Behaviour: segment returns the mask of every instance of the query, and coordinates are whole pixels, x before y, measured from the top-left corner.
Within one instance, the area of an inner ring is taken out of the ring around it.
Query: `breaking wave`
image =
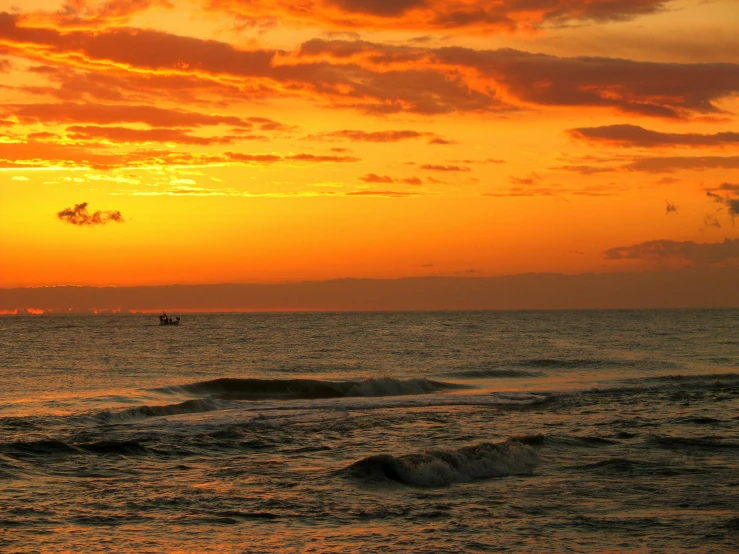
[[[502,443],[483,443],[454,450],[445,450],[429,451],[396,457],[389,454],[382,454],[367,457],[345,468],[340,473],[363,482],[374,482],[388,480],[408,485],[423,487],[435,487],[511,475],[530,475],[538,462],[538,455],[532,447],[517,441],[507,441]]]
[[[219,399],[245,400],[288,399],[322,399],[356,397],[379,397],[426,394],[467,387],[459,385],[420,378],[404,380],[389,378],[380,378],[340,382],[306,379],[221,378],[197,383],[165,388],[156,390],[163,392],[185,393]]]
[[[200,413],[212,411],[219,409],[219,405],[211,399],[192,399],[177,404],[158,406],[146,406],[148,405],[134,407],[121,411],[104,411],[97,414],[92,418],[97,422],[104,423],[113,423],[145,418],[166,416],[193,413]]]
[[[23,440],[4,443],[0,443],[0,453],[16,459],[34,458],[40,456],[46,458],[57,455],[67,455],[79,453],[78,449],[62,441],[46,437],[43,437],[36,440]]]

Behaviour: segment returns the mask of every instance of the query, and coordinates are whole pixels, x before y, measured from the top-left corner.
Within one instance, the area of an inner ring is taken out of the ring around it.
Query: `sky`
[[[272,283],[335,279],[446,276],[488,277],[529,273],[608,273],[735,265],[739,257],[739,16],[739,2],[735,0],[0,0],[0,288],[67,285],[116,286],[234,283]]]

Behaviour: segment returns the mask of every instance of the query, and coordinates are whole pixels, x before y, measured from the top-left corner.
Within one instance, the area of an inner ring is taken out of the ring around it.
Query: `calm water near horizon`
[[[562,551],[736,552],[739,548],[739,309],[710,310],[334,313],[182,314],[182,326],[160,326],[156,315],[0,316],[0,552],[269,552],[539,552]]]

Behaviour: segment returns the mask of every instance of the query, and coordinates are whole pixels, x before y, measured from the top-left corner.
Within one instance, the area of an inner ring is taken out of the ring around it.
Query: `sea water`
[[[739,310],[238,314],[181,314],[181,326],[159,326],[156,315],[0,316],[0,549],[4,552],[470,552],[737,551],[739,547]]]

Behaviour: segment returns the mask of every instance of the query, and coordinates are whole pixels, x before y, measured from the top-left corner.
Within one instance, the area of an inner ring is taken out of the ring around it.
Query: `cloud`
[[[443,172],[464,172],[471,171],[469,167],[458,166],[454,165],[441,165],[429,164],[421,165],[421,169],[425,170]]]
[[[119,211],[97,211],[91,214],[87,210],[88,203],[84,202],[76,205],[73,209],[67,208],[57,213],[57,217],[61,220],[71,224],[80,226],[89,225],[103,225],[111,221],[121,223],[125,221]]]
[[[578,173],[581,175],[591,175],[599,173],[610,172],[615,171],[619,168],[611,167],[601,167],[589,165],[565,165],[552,168],[554,169],[573,172]]]
[[[311,59],[344,63],[348,72],[358,65],[364,70],[382,71],[399,85],[398,77],[414,72],[417,80],[422,78],[426,90],[435,94],[433,99],[424,99],[425,109],[421,109],[419,95],[416,107],[408,106],[409,110],[431,113],[445,111],[509,110],[534,105],[559,106],[589,106],[595,108],[614,108],[623,112],[662,118],[686,118],[696,114],[723,113],[714,101],[733,95],[739,88],[739,66],[732,64],[687,64],[642,62],[620,59],[589,57],[565,58],[506,49],[502,50],[475,50],[459,47],[449,47],[433,49],[382,45],[364,42],[310,40],[301,46],[297,60]],[[443,86],[426,77],[424,71],[442,72],[448,75],[448,82]],[[448,85],[466,83],[470,92],[464,102]],[[384,79],[374,78],[366,84],[386,83]],[[385,103],[386,111],[399,111],[390,106]],[[363,86],[368,93],[372,86]]]
[[[647,62],[591,57],[565,58],[506,49],[479,50],[457,47],[430,48],[376,44],[364,41],[310,40],[294,52],[263,49],[238,49],[228,43],[180,36],[150,29],[110,28],[62,31],[54,26],[32,25],[26,20],[7,13],[0,15],[0,40],[11,54],[64,66],[66,71],[86,72],[67,88],[66,94],[120,95],[146,94],[153,100],[167,96],[174,99],[226,98],[243,102],[251,98],[301,96],[338,109],[355,109],[374,114],[406,112],[431,115],[458,112],[510,112],[540,106],[571,106],[607,109],[654,117],[679,119],[723,113],[717,102],[739,93],[739,65],[728,63],[687,64]],[[577,0],[579,13],[604,14],[626,5],[657,6],[636,0],[610,0],[603,2]],[[571,1],[558,7],[571,12]],[[531,3],[526,1],[526,11],[533,10]],[[550,21],[558,21],[553,12]]]
[[[295,25],[317,25],[342,30],[387,30],[463,32],[529,32],[533,30],[573,23],[624,21],[663,11],[670,0],[543,0],[504,2],[492,2],[488,0],[313,0],[307,9],[297,9],[292,0],[209,0],[208,9],[227,12],[247,22],[274,20]]]
[[[739,156],[725,156],[727,157],[715,156],[691,157],[672,156],[674,157],[650,157],[640,158],[623,166],[624,169],[631,171],[637,171],[653,173],[669,173],[681,170],[731,169],[735,169],[739,168]]]
[[[483,160],[477,159],[470,159],[452,160],[453,163],[470,164],[503,164],[507,162],[504,160],[489,158]]]
[[[350,192],[346,193],[346,196],[375,196],[396,198],[405,197],[417,196],[420,194],[415,192],[399,191],[375,190],[365,190],[363,191],[358,191]]]
[[[128,194],[135,196],[154,196],[191,197],[195,198],[208,196],[213,197],[268,198],[287,198],[304,197],[335,196],[335,192],[298,191],[300,192],[282,192],[252,193],[248,191],[238,190],[231,188],[210,188],[185,185],[176,185],[164,188],[151,190],[136,190]]]
[[[359,161],[359,158],[346,156],[321,155],[305,154],[296,154],[287,156],[283,159],[288,160],[311,162],[325,162],[348,163]]]
[[[42,132],[36,132],[27,134],[26,137],[28,140],[37,141],[53,140],[57,140],[61,137],[58,134],[44,131]]]
[[[224,155],[225,160],[236,162],[251,163],[258,163],[267,164],[276,163],[282,161],[283,157],[276,154],[250,154],[234,152],[226,152]],[[215,161],[219,159],[218,157],[214,157]]]
[[[739,258],[739,239],[727,239],[722,242],[714,243],[698,243],[691,241],[653,240],[634,245],[611,248],[604,253],[607,260],[635,260],[660,261],[680,260],[699,265],[707,265],[716,264]]]
[[[632,172],[659,173],[674,173],[678,171],[698,171],[716,169],[739,169],[739,156],[647,156],[643,157],[634,157],[625,163],[623,158],[599,160],[605,163],[621,162],[617,165],[567,165],[552,167],[551,169],[574,172],[584,175],[590,175],[601,173],[625,171]],[[664,181],[665,184],[674,181]]]
[[[431,135],[430,133],[426,133],[409,130],[395,130],[370,132],[359,130],[340,130],[305,136],[305,140],[325,141],[347,140],[357,142],[374,142],[378,143],[397,142],[404,140],[413,139]]]
[[[14,104],[1,106],[7,116],[12,115],[24,123],[90,123],[104,125],[127,123],[143,123],[153,127],[196,127],[208,125],[230,125],[235,127],[250,128],[252,124],[237,117],[205,114],[140,105],[122,105],[110,104],[61,102],[56,103]]]
[[[416,177],[412,177],[399,179],[395,179],[387,175],[383,176],[371,173],[366,175],[359,178],[359,180],[368,183],[396,183],[394,182],[402,183],[410,185],[419,186],[423,184],[423,182],[420,178]]]
[[[672,213],[677,213],[678,210],[678,206],[670,202],[670,201],[666,200],[665,203],[665,209],[666,215],[668,215]]]
[[[428,0],[329,0],[325,3],[329,6],[335,6],[348,13],[359,13],[383,17],[398,17],[415,8],[419,8],[426,7]]]
[[[568,133],[574,138],[596,143],[610,144],[625,147],[654,147],[677,146],[702,147],[713,147],[729,145],[739,145],[739,132],[722,132],[711,134],[687,133],[666,133],[649,130],[635,125],[625,124],[607,126],[569,129]]]
[[[128,152],[109,152],[102,148],[90,149],[79,146],[49,142],[5,143],[0,142],[0,168],[87,168],[101,170],[128,168],[153,168],[174,165],[190,166],[275,164],[293,161],[311,163],[351,163],[361,161],[355,157],[334,155],[292,154],[285,156],[273,153],[248,153],[228,151],[210,154],[185,152],[165,149],[141,148]]]
[[[506,190],[483,193],[483,196],[490,197],[553,197],[562,198],[564,196],[582,196],[597,197],[612,196],[617,194],[623,192],[624,186],[615,184],[574,187],[550,186],[534,186],[527,184],[524,186],[518,186],[512,187]]]
[[[483,196],[490,197],[527,197],[550,196],[559,196],[560,191],[547,187],[532,187],[534,188],[526,187],[513,187],[505,191],[497,192],[491,192],[483,193]]]
[[[428,144],[435,145],[452,145],[457,144],[457,142],[453,140],[444,139],[440,137],[434,137],[428,141]]]
[[[719,191],[727,192],[739,195],[739,184],[735,184],[726,182],[721,184],[717,187],[708,190],[714,191],[712,192]]]
[[[41,16],[60,26],[77,28],[86,27],[97,27],[107,25],[126,23],[132,16],[145,11],[155,6],[161,6],[169,8],[173,7],[171,0],[109,0],[105,1],[87,0],[65,0],[61,10],[54,13],[46,13]]]
[[[722,227],[721,224],[716,216],[711,214],[706,214],[704,217],[704,228],[711,228],[711,227],[720,229]]]
[[[334,197],[372,197],[401,198],[419,196],[423,193],[415,192],[382,190],[342,191],[317,191],[311,190],[279,192],[253,193],[248,191],[229,188],[211,188],[196,186],[189,184],[173,184],[169,186],[156,189],[138,190],[128,193],[137,196],[146,196],[201,197],[208,196],[254,198],[293,198],[300,197],[304,198],[329,196]]]
[[[371,173],[359,178],[362,181],[368,183],[392,183],[395,181],[389,176],[380,176]]]
[[[153,129],[135,129],[120,127],[83,126],[72,126],[67,128],[67,137],[76,140],[84,140],[95,141],[101,139],[119,143],[145,143],[149,142],[168,143],[175,143],[193,145],[230,144],[236,140],[259,139],[266,139],[266,137],[258,136],[237,136],[229,135],[209,137],[200,137],[191,135],[181,130],[161,128]]]
[[[229,196],[238,194],[232,189],[211,189],[183,184],[173,186],[163,191],[163,193],[174,196]]]
[[[247,154],[231,152],[226,152],[225,157],[228,161],[262,163],[274,163],[284,161],[296,161],[321,163],[325,162],[344,163],[351,163],[360,161],[359,158],[347,156],[323,155],[316,155],[303,153],[284,156],[273,154]]]
[[[732,219],[739,214],[739,184],[724,183],[713,189],[708,189],[706,193],[712,200],[727,207],[728,212]],[[717,193],[719,192],[726,192],[727,196]]]
[[[467,270],[445,271],[436,272],[436,275],[441,276],[457,276],[474,275],[480,272],[476,269],[465,269]]]
[[[258,126],[262,131],[282,131],[287,132],[294,131],[296,127],[286,125],[282,123],[269,119],[261,117],[248,117],[246,121],[253,124]]]

